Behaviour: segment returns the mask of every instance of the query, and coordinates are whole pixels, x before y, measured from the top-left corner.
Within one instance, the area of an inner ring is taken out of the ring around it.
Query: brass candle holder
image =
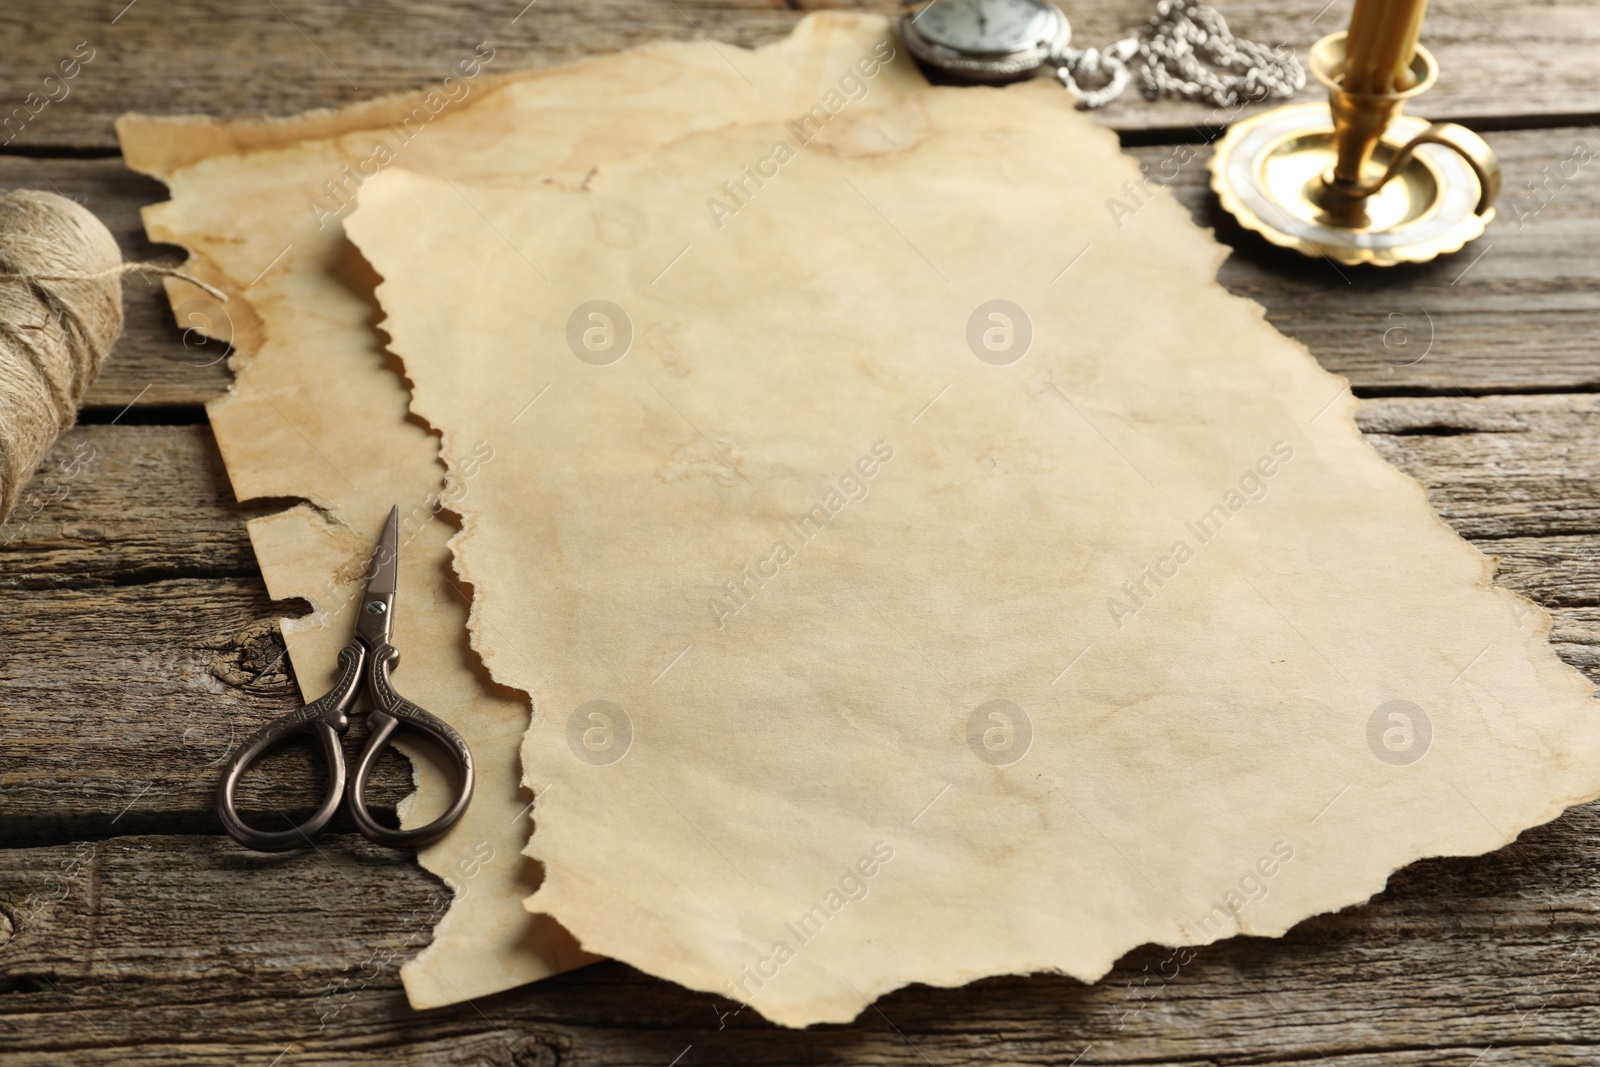
[[[1325,36],[1309,51],[1309,69],[1329,91],[1329,104],[1289,104],[1234,124],[1218,144],[1210,165],[1211,183],[1223,206],[1244,225],[1273,243],[1344,264],[1423,262],[1457,250],[1482,233],[1495,214],[1493,204],[1501,184],[1495,153],[1478,135],[1454,123],[1435,123],[1402,114],[1403,105],[1433,86],[1439,65],[1427,48],[1417,47],[1410,68],[1412,87],[1390,93],[1352,93],[1342,87],[1347,64],[1345,32]]]

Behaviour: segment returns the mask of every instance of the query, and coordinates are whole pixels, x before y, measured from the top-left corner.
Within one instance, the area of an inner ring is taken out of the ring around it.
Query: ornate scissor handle
[[[357,760],[348,787],[351,815],[361,832],[371,840],[389,846],[403,847],[423,845],[442,835],[458,821],[468,806],[474,787],[473,757],[465,741],[450,725],[400,696],[392,687],[389,676],[399,660],[399,652],[391,645],[381,644],[372,649],[368,680],[372,709],[367,719],[371,735]],[[375,822],[368,810],[364,796],[369,774],[384,750],[389,747],[397,730],[406,728],[426,736],[449,756],[457,771],[459,782],[457,792],[448,810],[425,826],[408,830],[394,830]]]
[[[261,729],[229,758],[218,786],[216,808],[226,831],[243,845],[261,851],[283,851],[305,845],[334,817],[346,790],[346,765],[340,742],[349,725],[348,712],[359,691],[365,648],[359,641],[352,641],[338,653],[343,671],[337,683],[326,695]],[[238,813],[234,795],[242,774],[271,748],[298,733],[315,730],[327,761],[329,781],[326,796],[317,811],[307,820],[284,831],[261,831],[244,824]]]

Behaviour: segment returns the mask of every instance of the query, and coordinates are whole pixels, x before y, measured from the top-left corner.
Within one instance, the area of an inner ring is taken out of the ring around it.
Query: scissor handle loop
[[[347,770],[340,742],[349,725],[348,711],[358,693],[365,651],[360,642],[355,640],[339,651],[339,662],[344,670],[335,686],[321,698],[263,727],[232,755],[224,767],[217,793],[217,811],[226,831],[244,846],[261,851],[284,851],[305,845],[330,821],[338,809],[346,789]],[[270,749],[296,734],[314,729],[321,744],[328,769],[328,790],[321,805],[309,819],[284,831],[261,831],[244,824],[236,808],[235,791],[244,772]]]
[[[470,802],[474,786],[473,756],[465,740],[447,723],[400,696],[391,685],[389,676],[399,660],[399,652],[392,645],[380,644],[372,649],[368,681],[373,710],[366,719],[372,733],[354,766],[348,789],[351,815],[361,832],[376,843],[397,847],[421,846],[441,836],[459,820]],[[425,735],[449,756],[457,771],[459,784],[451,805],[441,816],[424,826],[407,830],[393,830],[374,821],[366,805],[365,790],[370,772],[401,727]]]

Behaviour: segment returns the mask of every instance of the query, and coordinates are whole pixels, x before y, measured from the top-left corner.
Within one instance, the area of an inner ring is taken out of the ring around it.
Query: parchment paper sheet
[[[446,465],[463,477],[475,442],[493,438],[497,453],[461,504],[455,567],[473,589],[472,640],[496,680],[533,694],[535,713],[523,750],[527,785],[541,796],[530,852],[547,871],[528,908],[554,916],[588,948],[697,989],[717,991],[787,1026],[851,1019],[876,996],[912,981],[948,986],[991,974],[1053,970],[1094,981],[1132,947],[1281,933],[1302,918],[1367,899],[1396,868],[1424,856],[1482,853],[1600,791],[1600,729],[1589,683],[1549,649],[1547,615],[1491,582],[1492,564],[1438,520],[1418,483],[1389,466],[1361,439],[1347,387],[1213,280],[1224,251],[1050,84],[927,90],[885,110],[845,108],[807,145],[781,123],[708,130],[596,170],[582,186],[450,184],[393,168],[366,185],[348,232],[380,275],[384,325],[413,385],[413,410],[442,433]]]
[[[238,499],[301,498],[311,503],[252,523],[250,534],[271,596],[308,600],[316,613],[282,621],[289,652],[307,699],[324,693],[353,624],[346,606],[359,596],[368,554],[389,505],[399,502],[404,520],[396,642],[404,654],[395,683],[407,696],[455,724],[473,748],[481,768],[477,794],[462,825],[419,855],[424,867],[446,879],[456,898],[428,948],[401,970],[411,1004],[425,1008],[502,990],[591,960],[554,923],[526,914],[519,901],[539,883],[536,869],[519,855],[529,833],[531,796],[520,789],[516,750],[529,713],[523,698],[486,680],[464,640],[468,591],[449,571],[446,522],[433,520],[475,489],[479,473],[502,461],[495,434],[478,441],[477,465],[443,488],[434,437],[407,415],[407,392],[376,332],[371,271],[345,240],[341,223],[371,175],[396,164],[446,178],[522,186],[543,181],[578,186],[593,168],[698,129],[791,116],[811,105],[887,36],[883,19],[827,14],[804,19],[789,40],[754,52],[709,42],[654,45],[554,70],[498,76],[492,43],[440,63],[450,76],[418,93],[282,120],[124,117],[118,131],[129,166],[166,181],[173,198],[144,212],[149,236],[190,250],[188,269],[224,288],[233,297],[224,308],[195,298],[191,286],[168,289],[181,326],[233,341],[238,378],[230,394],[209,406],[210,418]],[[877,72],[853,108],[875,108],[924,83],[911,64],[898,62]],[[405,821],[420,824],[443,807],[448,779],[423,757],[417,763],[418,799]]]

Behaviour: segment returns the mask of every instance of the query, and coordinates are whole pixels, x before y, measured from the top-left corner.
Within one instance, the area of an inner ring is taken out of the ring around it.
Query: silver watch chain
[[[1118,98],[1131,82],[1133,68],[1138,71],[1146,98],[1174,97],[1211,102],[1219,108],[1236,108],[1246,103],[1293,96],[1305,86],[1306,73],[1291,51],[1235,37],[1218,11],[1199,0],[1159,0],[1156,11],[1137,36],[1131,36],[1102,49],[1060,49],[1051,56],[1058,80],[1088,108],[1098,108]],[[1083,82],[1099,83],[1087,89]]]

